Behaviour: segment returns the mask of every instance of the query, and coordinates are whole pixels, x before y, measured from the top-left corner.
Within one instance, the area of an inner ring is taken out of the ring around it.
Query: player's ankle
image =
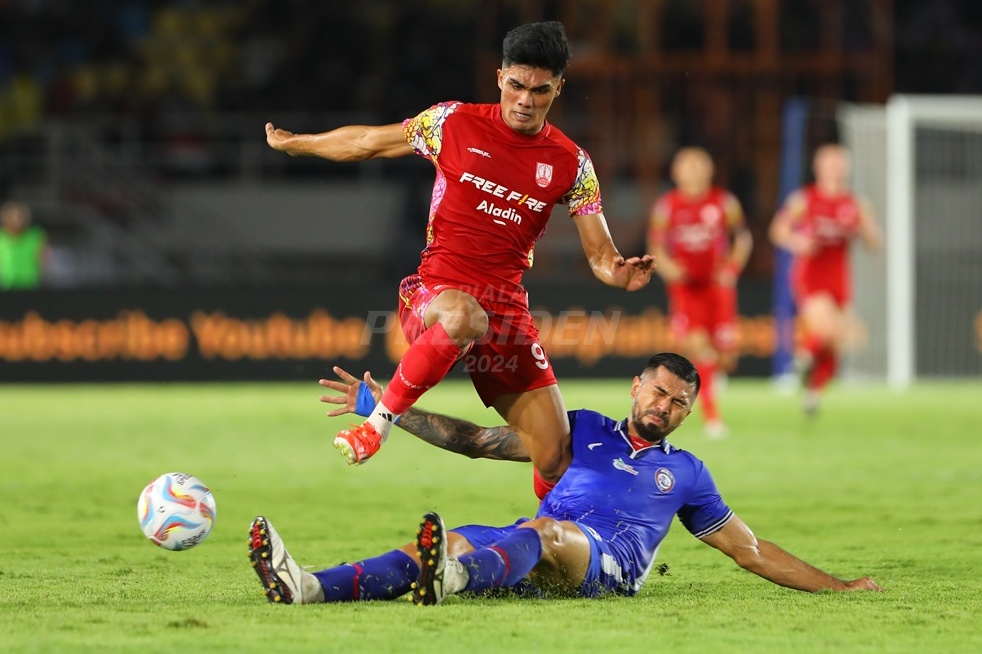
[[[304,571],[302,575],[301,584],[301,590],[303,604],[322,603],[326,602],[326,598],[324,589],[318,578],[312,573]]]
[[[400,416],[387,408],[384,403],[379,402],[372,413],[365,421],[370,424],[381,437],[381,441],[384,443],[388,436],[393,426]]]

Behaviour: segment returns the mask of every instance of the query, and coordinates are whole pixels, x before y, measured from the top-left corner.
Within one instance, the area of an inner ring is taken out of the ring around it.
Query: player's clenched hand
[[[290,141],[295,137],[294,133],[283,129],[275,128],[271,122],[267,122],[265,126],[266,135],[266,139],[269,146],[276,150],[285,152],[295,157],[295,153],[290,150]]]
[[[619,256],[614,262],[613,275],[619,286],[628,291],[635,291],[645,287],[649,283],[652,272],[655,266],[655,259],[647,254],[640,257],[632,257],[625,259]]]
[[[326,379],[319,379],[319,385],[342,394],[339,395],[323,395],[319,398],[322,403],[345,405],[331,411],[326,415],[333,417],[355,412],[356,405],[361,381],[362,381],[335,365],[332,369],[341,381],[337,381]],[[364,375],[364,381],[369,387],[376,401],[380,401],[382,394],[382,386],[372,378],[370,372],[366,371]]]

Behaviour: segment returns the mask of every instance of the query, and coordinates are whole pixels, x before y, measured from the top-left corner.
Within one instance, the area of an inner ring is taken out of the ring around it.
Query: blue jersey
[[[658,547],[667,534],[674,515],[696,537],[701,538],[720,530],[733,515],[722,499],[710,474],[703,462],[690,453],[676,448],[665,442],[635,451],[627,434],[625,420],[615,421],[595,412],[582,409],[569,412],[573,456],[569,468],[541,503],[537,516],[576,522],[592,541],[596,561],[592,561],[602,586],[630,596],[639,590],[651,571]]]

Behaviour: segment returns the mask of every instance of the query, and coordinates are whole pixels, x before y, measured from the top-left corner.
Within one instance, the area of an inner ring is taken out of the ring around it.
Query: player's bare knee
[[[461,346],[477,340],[483,336],[489,327],[489,319],[484,309],[472,297],[460,293],[459,300],[453,302],[440,310],[439,321],[450,338]]]
[[[488,330],[490,325],[489,318],[485,310],[479,306],[468,314],[468,318],[466,336],[470,341],[474,341],[483,337]]]
[[[473,551],[474,549],[473,545],[464,537],[456,532],[450,531],[448,534],[447,546],[449,555],[458,557]]]
[[[711,342],[708,333],[702,329],[698,329],[691,332],[686,340],[686,348],[695,355],[702,357],[708,356],[712,353],[711,348]]]
[[[554,552],[563,545],[564,534],[563,529],[558,521],[552,518],[544,517],[531,520],[521,525],[520,528],[527,528],[535,530],[539,536],[542,545],[544,558],[549,558],[545,556]]]
[[[543,517],[526,522],[522,527],[534,529],[538,534],[542,548],[542,556],[540,562],[548,568],[556,569],[564,558],[563,553],[567,546],[567,534],[562,523],[552,518]]]

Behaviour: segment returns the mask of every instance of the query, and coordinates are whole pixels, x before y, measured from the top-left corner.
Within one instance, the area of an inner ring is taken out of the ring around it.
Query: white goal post
[[[982,96],[938,96],[896,95],[883,107],[844,105],[838,115],[843,142],[853,151],[856,191],[871,198],[885,235],[885,258],[879,269],[861,256],[854,257],[857,313],[869,328],[869,352],[847,359],[846,372],[861,376],[885,378],[891,387],[902,389],[922,377],[962,377],[982,374],[982,269]]]

